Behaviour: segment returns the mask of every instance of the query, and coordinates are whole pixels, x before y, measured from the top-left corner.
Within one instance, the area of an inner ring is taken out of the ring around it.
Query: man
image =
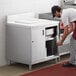
[[[53,6],[51,10],[53,15],[53,17],[57,17],[61,18],[61,20],[64,26],[64,31],[62,36],[61,37],[61,38],[57,43],[58,46],[61,46],[68,35],[72,32],[73,32],[73,34],[70,41],[70,58],[69,62],[68,62],[62,65],[66,67],[75,66],[76,64],[76,9],[72,8],[63,9],[62,11],[61,7],[57,6]]]

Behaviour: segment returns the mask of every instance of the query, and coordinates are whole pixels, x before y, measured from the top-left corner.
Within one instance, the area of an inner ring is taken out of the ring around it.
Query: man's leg
[[[76,40],[73,39],[73,36],[70,41],[70,58],[69,62],[72,64],[76,65]]]
[[[75,60],[76,56],[75,57],[76,53],[76,49],[75,51],[76,45],[76,40],[74,40],[71,36],[70,43],[70,48],[68,49],[70,52],[70,57],[69,62],[63,64],[63,67],[74,67],[76,64],[76,60],[75,62],[76,58]]]

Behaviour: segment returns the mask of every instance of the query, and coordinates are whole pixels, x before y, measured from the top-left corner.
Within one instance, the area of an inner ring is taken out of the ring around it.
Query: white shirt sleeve
[[[61,19],[62,21],[64,26],[69,25],[69,21],[68,14],[64,12],[65,13],[62,13]]]

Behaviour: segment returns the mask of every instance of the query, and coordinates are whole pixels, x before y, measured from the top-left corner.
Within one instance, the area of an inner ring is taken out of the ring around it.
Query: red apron
[[[76,27],[75,25],[75,29],[72,36],[76,41]],[[75,24],[76,26],[76,21]]]

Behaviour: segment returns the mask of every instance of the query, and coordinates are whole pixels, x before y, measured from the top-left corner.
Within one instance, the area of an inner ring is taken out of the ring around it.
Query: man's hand
[[[56,46],[60,46],[64,44],[60,41],[59,40],[56,44],[58,45]]]

